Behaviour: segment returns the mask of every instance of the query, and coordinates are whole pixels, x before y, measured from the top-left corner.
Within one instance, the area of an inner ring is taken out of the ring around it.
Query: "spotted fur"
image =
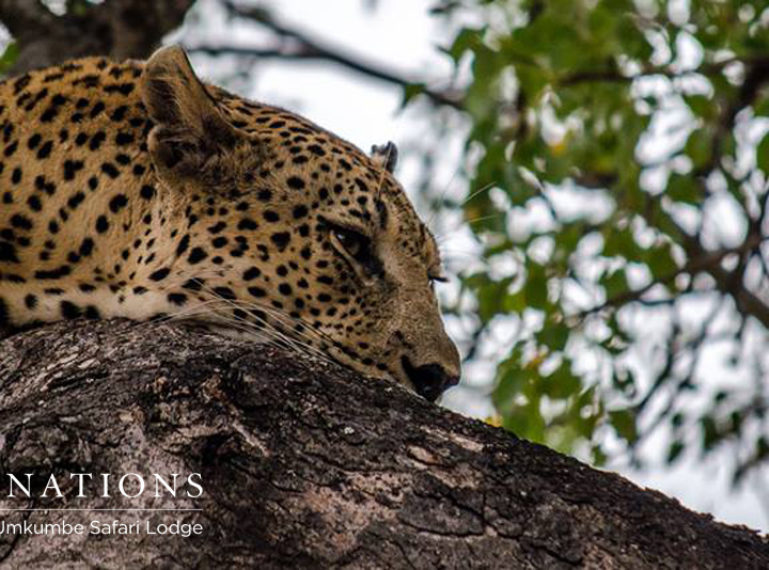
[[[431,281],[441,275],[436,244],[391,173],[395,159],[394,144],[375,148],[372,157],[303,118],[279,108],[248,101],[198,81],[182,49],[173,47],[160,50],[147,62],[112,63],[99,57],[79,60],[7,80],[0,85],[0,324],[20,326],[63,319],[125,317],[139,320],[174,315],[248,334],[258,332],[312,349],[371,376],[394,378],[432,399],[459,377],[457,350],[444,332]]]

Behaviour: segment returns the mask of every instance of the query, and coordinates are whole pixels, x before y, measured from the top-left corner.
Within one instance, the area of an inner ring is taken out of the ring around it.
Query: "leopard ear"
[[[142,100],[154,125],[148,140],[149,150],[156,168],[161,177],[173,176],[187,178],[197,176],[210,159],[235,146],[239,138],[237,131],[222,114],[213,98],[195,74],[183,49],[177,45],[157,50],[146,63],[140,80]]]
[[[371,150],[372,158],[379,166],[385,168],[388,172],[393,173],[397,164],[398,154],[398,150],[396,146],[393,142],[388,141],[385,145],[373,145]]]

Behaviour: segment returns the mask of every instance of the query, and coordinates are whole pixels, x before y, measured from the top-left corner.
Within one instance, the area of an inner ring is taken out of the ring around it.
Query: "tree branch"
[[[423,85],[418,81],[410,79],[374,63],[362,61],[311,38],[302,32],[279,23],[272,18],[265,10],[258,8],[247,8],[226,0],[223,4],[234,16],[247,19],[273,32],[279,39],[276,45],[265,48],[234,46],[192,45],[187,47],[190,52],[199,52],[214,56],[230,54],[257,58],[276,57],[284,59],[301,59],[333,62],[356,72],[403,88],[414,85],[420,85],[422,93],[437,105],[448,106],[459,110],[463,109],[462,93],[458,91],[444,90],[434,90]]]
[[[57,19],[40,0],[0,0],[0,19],[5,25],[13,36],[18,37],[26,34],[30,35],[39,31],[49,29]]]
[[[0,509],[33,507],[40,510],[8,512],[4,522],[38,524],[58,520],[53,509],[68,506],[85,510],[67,513],[69,522],[110,521],[201,524],[204,533],[187,539],[151,536],[143,532],[124,536],[0,536],[0,558],[5,566],[45,568],[81,566],[118,567],[335,568],[550,568],[769,567],[769,546],[750,530],[716,523],[657,493],[640,489],[614,474],[598,471],[504,431],[445,411],[388,382],[363,378],[347,371],[271,348],[153,323],[73,321],[19,334],[0,343],[0,491]],[[135,499],[116,492],[117,480],[130,471],[152,480],[152,475],[199,473],[204,493],[198,498],[153,493],[154,487]],[[112,473],[113,491],[108,498],[89,487],[80,499],[70,473]],[[7,497],[7,474],[32,473],[34,496],[29,502]],[[95,510],[147,507],[200,509],[167,513],[105,512]],[[61,482],[63,498],[39,495],[52,474]]]
[[[715,280],[718,290],[731,296],[734,300],[740,313],[751,316],[757,319],[765,328],[769,329],[769,305],[759,297],[748,289],[741,283],[736,284],[732,272],[727,271],[719,267],[712,267],[706,272]]]
[[[690,258],[683,266],[668,274],[654,279],[647,285],[638,289],[629,290],[618,294],[608,299],[603,303],[580,313],[578,318],[582,319],[590,315],[608,308],[616,308],[635,301],[642,301],[644,295],[657,285],[668,284],[680,275],[687,274],[694,275],[703,272],[713,275],[716,270],[720,270],[720,262],[729,255],[737,255],[744,256],[760,247],[764,243],[769,241],[769,237],[765,237],[752,235],[737,247],[714,250],[706,250],[699,245],[696,256]],[[764,305],[766,311],[769,311],[769,306]],[[760,316],[755,315],[758,319],[764,322]],[[759,310],[759,314],[763,314],[763,310]]]
[[[164,35],[179,26],[195,0],[172,0],[165,2],[156,2],[152,0],[106,0],[103,4],[79,3],[78,10],[59,16],[55,15],[39,2],[27,0],[0,0],[0,20],[7,26],[19,45],[20,50],[16,65],[10,70],[13,74],[60,63],[68,59],[92,55],[106,55],[118,61],[130,58],[145,58],[159,45]]]
[[[661,66],[645,65],[639,73],[625,74],[615,67],[609,67],[601,69],[588,69],[571,72],[558,79],[558,85],[565,86],[596,82],[621,83],[627,83],[646,77],[662,76],[671,79],[678,79],[695,74],[700,74],[707,77],[718,73],[722,73],[725,67],[734,63],[743,63],[749,71],[762,69],[769,65],[769,58],[762,56],[757,57],[735,57],[716,62],[706,63],[695,69],[683,71],[676,71],[667,66]],[[753,82],[748,76],[744,83],[744,91],[755,93]],[[752,96],[738,98],[744,102],[749,101]],[[764,70],[758,73],[764,75]],[[534,63],[526,63],[534,66]]]

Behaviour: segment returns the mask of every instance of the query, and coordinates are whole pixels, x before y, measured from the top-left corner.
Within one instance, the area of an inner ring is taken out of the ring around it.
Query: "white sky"
[[[352,72],[333,64],[305,62],[260,61],[244,75],[233,79],[232,60],[197,56],[192,60],[200,73],[214,82],[229,80],[229,86],[249,97],[279,105],[300,113],[364,149],[391,140],[399,144],[403,154],[403,143],[414,140],[426,126],[417,109],[398,113],[402,94],[399,88]],[[312,37],[408,75],[440,83],[450,75],[452,68],[447,58],[435,48],[447,45],[452,36],[427,14],[429,0],[391,0],[378,2],[376,11],[366,10],[366,0],[335,0],[331,2],[311,2],[304,0],[283,0],[269,3],[282,22],[305,31]],[[660,468],[639,472],[615,466],[622,473],[638,484],[655,488],[678,499],[690,508],[713,513],[720,520],[768,530],[767,509],[759,506],[760,498],[749,480],[742,490],[729,491],[728,464],[716,455],[706,461],[692,456],[671,470]],[[181,36],[187,46],[198,44],[258,46],[267,37],[251,26],[234,27],[210,0],[202,0],[186,28],[168,40],[176,42]],[[443,403],[454,409],[480,417],[489,415],[493,408],[477,389],[461,388],[449,392]],[[441,187],[455,197],[467,193],[455,175],[462,140],[459,136],[438,154],[444,165],[439,174]],[[407,189],[414,184],[415,170],[406,157],[399,169],[399,177]],[[663,433],[647,445],[660,448],[666,443]],[[480,363],[472,378],[492,369]]]

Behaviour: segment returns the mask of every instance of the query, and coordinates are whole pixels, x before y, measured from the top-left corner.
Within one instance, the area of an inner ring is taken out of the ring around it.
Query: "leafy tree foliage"
[[[476,25],[461,27],[447,51],[460,68],[468,67],[471,75],[463,103],[473,122],[466,144],[468,155],[478,157],[472,175],[473,196],[462,206],[490,262],[509,269],[464,275],[462,285],[476,297],[479,320],[478,343],[496,326],[517,331],[498,368],[494,402],[504,426],[523,436],[570,452],[589,443],[595,461],[601,463],[619,441],[631,453],[657,429],[669,434],[668,461],[673,462],[687,449],[708,453],[720,447],[734,453],[733,475],[737,479],[769,457],[768,393],[769,361],[769,251],[767,218],[769,159],[769,10],[764,3],[736,1],[578,0],[445,2],[438,12],[458,20],[472,12]]]

